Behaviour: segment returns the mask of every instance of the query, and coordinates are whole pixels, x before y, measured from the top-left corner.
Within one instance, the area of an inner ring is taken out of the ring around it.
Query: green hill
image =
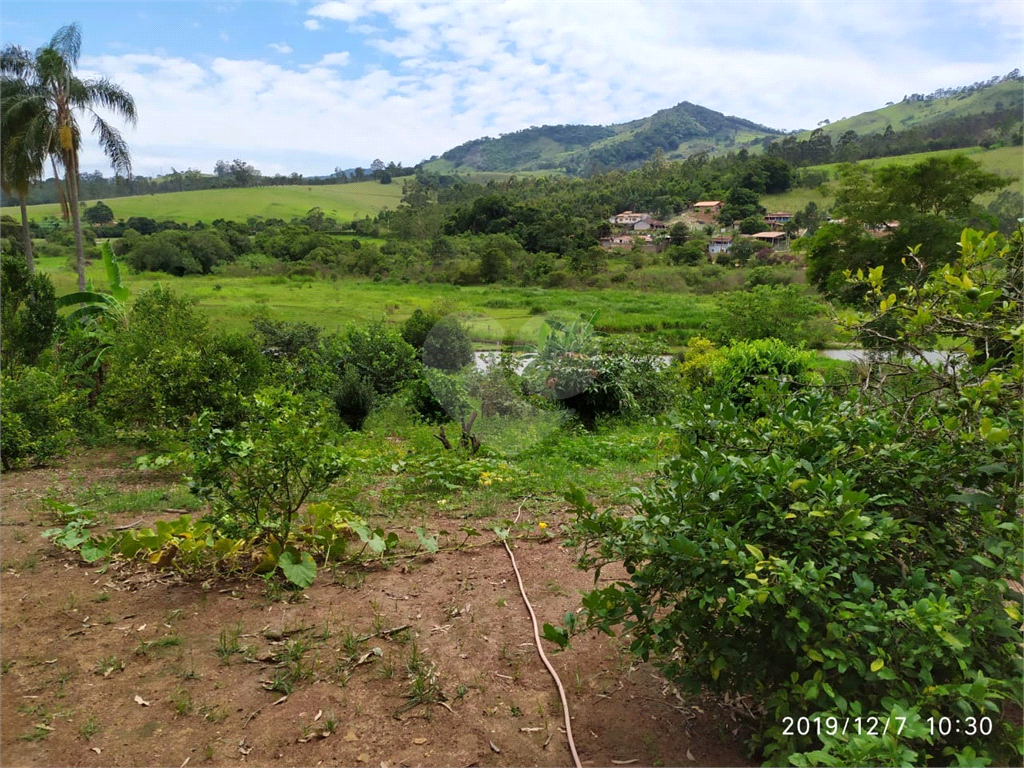
[[[424,164],[426,169],[434,172],[471,171],[509,172],[547,170],[562,170],[573,173],[592,168],[632,168],[651,158],[659,150],[670,158],[750,143],[779,132],[744,119],[733,117],[687,102],[631,122],[608,126],[566,125],[533,127],[496,138],[486,137],[467,142]]]
[[[821,126],[822,132],[837,140],[846,131],[852,130],[861,135],[883,133],[889,125],[897,132],[938,122],[984,114],[999,114],[1014,118],[1019,122],[1024,108],[1024,90],[1020,81],[1007,80],[990,86],[942,98],[909,97],[898,103]],[[801,139],[807,138],[812,131],[805,131],[797,136]]]
[[[105,199],[117,219],[126,219],[134,216],[193,223],[200,220],[210,222],[216,219],[243,221],[252,216],[288,219],[302,215],[317,206],[328,216],[344,222],[370,215],[374,215],[384,208],[397,208],[402,195],[401,180],[387,185],[372,181],[333,185],[307,186],[281,186],[190,191]],[[29,217],[33,219],[60,216],[60,207],[57,203],[28,206]],[[0,212],[20,220],[18,207],[3,207]]]

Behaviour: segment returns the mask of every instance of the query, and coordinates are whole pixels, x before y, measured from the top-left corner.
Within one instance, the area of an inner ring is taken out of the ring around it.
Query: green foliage
[[[822,379],[812,370],[816,357],[814,353],[795,348],[773,338],[734,343],[717,350],[709,340],[698,337],[688,347],[680,372],[684,383],[693,391],[699,391],[711,398],[725,398],[740,404],[750,402],[760,390],[799,385],[820,384]]]
[[[531,391],[561,403],[564,407],[574,410],[588,428],[593,428],[595,417],[600,414],[649,414],[659,411],[668,401],[668,377],[659,356],[650,344],[635,338],[614,339],[603,344],[591,321],[577,320],[566,324],[549,317],[543,327],[536,352],[530,355],[523,375]]]
[[[102,201],[97,201],[93,206],[86,208],[82,215],[84,221],[90,224],[106,224],[114,221],[114,215],[112,209]]]
[[[247,419],[235,429],[220,429],[209,412],[199,416],[190,434],[195,469],[189,484],[196,494],[210,501],[216,525],[233,535],[269,537],[283,550],[287,550],[296,514],[311,495],[323,492],[345,472],[345,461],[337,445],[337,422],[318,399],[291,394],[280,389],[264,389],[256,393],[247,407]]]
[[[390,326],[379,322],[374,324],[350,327],[344,337],[347,347],[345,354],[345,366],[353,368],[379,395],[390,395],[396,393],[406,381],[415,377],[419,367],[415,350]]]
[[[1021,726],[1009,714],[1021,706],[1021,594],[1011,587],[1024,565],[1021,527],[1022,365],[1020,343],[1021,241],[1000,249],[998,238],[967,230],[962,237],[958,264],[924,281],[919,296],[882,293],[882,270],[873,271],[866,289],[883,298],[866,322],[890,313],[898,347],[908,354],[922,353],[924,344],[952,346],[963,356],[952,377],[949,368],[889,360],[879,364],[863,387],[837,396],[824,389],[744,388],[690,407],[678,417],[679,448],[652,489],[637,495],[634,512],[598,511],[576,490],[568,496],[579,512],[576,530],[587,568],[621,561],[629,577],[585,595],[579,625],[629,633],[633,653],[656,660],[670,678],[689,690],[709,689],[751,695],[766,709],[753,744],[771,765],[1015,764],[1021,760]],[[994,721],[994,734],[980,741],[962,731],[942,734],[926,725],[928,717],[984,718]],[[841,727],[844,719],[871,716],[891,722],[888,734],[869,737]],[[822,732],[785,731],[786,718],[821,718]],[[577,620],[545,633],[551,641],[565,643]],[[705,343],[697,349],[712,370],[723,363]],[[756,367],[762,364],[748,350],[738,362]],[[839,726],[827,731],[828,717],[839,718]]]
[[[205,410],[218,412],[222,420],[230,421],[240,419],[243,399],[255,390],[267,369],[266,362],[253,342],[242,337],[217,334],[211,331],[205,318],[189,299],[177,296],[167,289],[154,289],[141,294],[132,308],[128,324],[115,330],[107,357],[107,376],[99,398],[99,407],[116,425],[131,427],[184,429],[190,417]]]
[[[5,371],[0,374],[0,454],[4,469],[10,469],[28,462],[41,463],[66,454],[74,438],[71,419],[73,395],[62,388],[60,380],[43,370],[29,367],[18,370],[12,374]]]
[[[41,274],[30,274],[25,259],[12,255],[4,255],[0,261],[0,353],[0,364],[7,368],[13,365],[32,365],[49,346],[58,323],[57,309],[54,287],[48,276]]]
[[[804,342],[821,345],[828,337],[827,325],[817,320],[824,314],[825,308],[819,301],[807,295],[798,285],[754,285],[749,292],[734,291],[720,294],[717,298],[720,311],[715,320],[707,322],[704,332],[713,340],[723,343],[733,340],[750,340],[773,337],[790,344]]]
[[[425,366],[446,371],[457,371],[474,362],[473,348],[465,325],[456,315],[447,315],[436,322],[427,335],[422,346],[423,362]]]

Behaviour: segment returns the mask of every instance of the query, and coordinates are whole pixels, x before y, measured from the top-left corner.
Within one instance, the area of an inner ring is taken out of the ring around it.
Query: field
[[[124,276],[134,295],[158,282],[195,298],[216,327],[236,331],[246,331],[252,318],[263,317],[291,322],[307,322],[335,332],[350,323],[380,319],[400,324],[418,308],[426,310],[437,300],[447,301],[466,314],[472,338],[481,346],[493,346],[524,331],[536,333],[544,313],[563,311],[588,318],[597,311],[596,326],[608,332],[648,332],[670,328],[688,335],[696,332],[715,310],[711,299],[686,293],[648,293],[636,290],[584,290],[405,284],[347,278],[336,282],[309,278],[291,279],[284,276],[255,276],[251,277],[199,276],[178,278],[164,274],[150,273]],[[59,295],[74,291],[76,275],[69,265],[59,258],[39,259],[39,268],[51,276]],[[101,288],[105,280],[101,264],[92,264],[86,274]]]
[[[653,426],[609,427],[593,437],[566,435],[551,449],[521,460],[532,495],[521,499],[481,486],[443,498],[382,506],[381,500],[402,477],[351,478],[367,486],[355,500],[362,513],[415,543],[415,525],[436,532],[444,548],[434,556],[405,549],[393,560],[323,568],[312,586],[294,597],[269,581],[215,573],[196,578],[124,561],[97,568],[40,537],[53,520],[46,500],[76,503],[99,513],[105,527],[149,526],[200,510],[175,474],[131,469],[132,452],[92,449],[53,468],[5,473],[0,498],[4,511],[0,535],[4,587],[0,747],[7,765],[225,765],[414,765],[487,766],[571,764],[557,691],[536,653],[530,623],[509,558],[489,527],[516,521],[510,540],[538,621],[555,623],[579,605],[579,592],[593,587],[592,575],[579,571],[559,527],[570,519],[558,493],[571,479],[608,493],[649,475],[672,435]],[[748,765],[743,746],[749,722],[742,701],[679,695],[651,666],[630,658],[620,640],[593,633],[576,638],[569,650],[549,655],[565,687],[577,748],[585,765]],[[442,449],[424,428],[406,427],[353,438],[388,446],[396,459]],[[468,546],[456,546],[468,526],[483,532]],[[621,575],[609,568],[602,579]]]
[[[104,201],[111,207],[116,218],[123,219],[135,216],[192,223],[199,221],[211,222],[216,219],[243,221],[252,216],[288,219],[303,215],[313,207],[320,207],[326,215],[343,222],[374,215],[384,208],[397,208],[402,195],[402,179],[387,185],[370,181],[336,185],[264,187],[237,189],[205,190],[108,199]],[[42,204],[28,207],[30,219],[60,216],[59,204]],[[4,207],[0,212],[19,219],[20,213],[16,207]]]
[[[910,165],[932,157],[948,157],[959,154],[964,154],[979,162],[984,170],[1012,179],[1012,183],[1005,189],[1020,193],[1024,192],[1024,147],[1016,146],[986,150],[980,147],[966,149],[946,150],[863,160],[858,163],[873,168],[886,165]],[[762,196],[761,203],[769,212],[778,211],[794,212],[803,208],[811,201],[826,209],[832,205],[834,197],[819,189],[815,190],[799,188],[780,194]],[[807,171],[824,171],[833,177],[838,164],[827,164],[807,167]],[[984,203],[995,196],[991,194],[979,197],[979,201]]]

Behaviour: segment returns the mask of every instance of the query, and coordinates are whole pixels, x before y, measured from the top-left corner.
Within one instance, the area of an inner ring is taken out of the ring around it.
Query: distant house
[[[694,204],[693,208],[696,213],[707,216],[714,216],[720,213],[724,204],[723,201],[701,201]]]
[[[632,248],[636,242],[636,238],[631,234],[622,234],[600,239],[600,245],[605,248],[616,249],[621,249]]]
[[[660,221],[650,218],[646,218],[634,224],[633,227],[634,231],[663,230],[668,228],[666,224]]]
[[[783,226],[792,219],[792,214],[787,212],[775,212],[777,213],[767,214],[764,217],[765,222],[774,229],[774,228]]]
[[[732,236],[716,236],[711,238],[708,247],[708,251],[710,255],[716,255],[722,253],[727,253],[730,251],[732,243]]]
[[[611,224],[632,226],[643,220],[650,219],[649,214],[630,211],[625,211],[609,218]]]
[[[770,246],[775,250],[782,250],[788,247],[789,243],[789,239],[787,234],[783,232],[766,231],[751,235],[752,239],[762,242]]]

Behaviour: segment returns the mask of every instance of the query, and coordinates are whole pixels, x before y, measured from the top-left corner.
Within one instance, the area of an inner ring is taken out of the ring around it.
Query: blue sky
[[[327,174],[337,167],[367,166],[375,158],[411,165],[470,139],[545,124],[572,123],[609,124],[638,118],[685,100],[783,130],[813,127],[821,120],[851,116],[913,93],[967,84],[1024,66],[1024,5],[1017,0],[979,0],[975,2],[799,2],[675,2],[651,0],[559,3],[540,0],[440,3],[411,0],[356,0],[341,2],[58,2],[5,0],[0,8],[0,41],[32,48],[44,44],[58,27],[76,20],[84,31],[81,72],[108,75],[135,95],[139,113],[139,127],[126,130],[137,173],[150,174],[194,167],[210,172],[216,159],[242,158],[268,173]],[[90,141],[83,150],[82,169],[108,171],[99,150]]]

